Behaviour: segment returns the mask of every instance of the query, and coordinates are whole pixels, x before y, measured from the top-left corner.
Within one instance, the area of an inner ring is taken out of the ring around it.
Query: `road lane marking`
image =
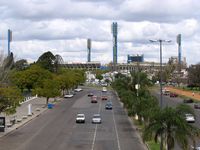
[[[98,123],[97,125],[96,123],[95,130],[93,138],[92,146],[91,150],[94,150],[95,140],[96,142],[96,136],[98,127]],[[98,113],[100,114],[101,109],[102,105],[102,103],[101,99],[99,100],[100,102]]]
[[[98,127],[96,123],[94,135],[93,139],[92,146],[91,150],[94,150],[95,138],[96,140],[97,127]]]
[[[112,113],[114,124],[115,131],[117,140],[118,150],[121,150],[119,139],[118,131],[117,128],[115,118],[113,109],[112,108]]]

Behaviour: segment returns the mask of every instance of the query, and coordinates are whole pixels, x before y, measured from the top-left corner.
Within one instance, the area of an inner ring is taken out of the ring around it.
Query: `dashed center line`
[[[117,128],[115,118],[113,109],[112,108],[112,113],[114,124],[115,131],[117,140],[118,150],[121,150],[119,139],[118,131]]]
[[[91,150],[94,150],[94,148],[96,137],[98,127],[98,123],[97,125],[96,123],[95,130],[93,138],[92,146]],[[102,101],[100,101],[100,103],[98,113],[100,114],[101,109],[102,105]]]

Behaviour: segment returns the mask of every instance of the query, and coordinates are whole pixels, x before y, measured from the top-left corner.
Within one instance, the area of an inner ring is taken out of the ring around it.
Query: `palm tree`
[[[159,138],[163,138],[166,143],[167,150],[171,150],[173,147],[174,149],[175,141],[185,150],[188,149],[188,141],[189,137],[195,136],[198,137],[200,132],[199,129],[186,122],[184,114],[193,112],[189,106],[185,106],[181,105],[182,106],[177,106],[176,108],[168,107],[163,108],[165,109],[160,109],[154,116],[152,120],[150,122],[145,128],[143,136],[144,140],[148,140],[152,138],[153,137],[155,141],[156,142],[157,142]],[[161,143],[161,145],[160,149],[162,150],[163,148],[163,143]]]

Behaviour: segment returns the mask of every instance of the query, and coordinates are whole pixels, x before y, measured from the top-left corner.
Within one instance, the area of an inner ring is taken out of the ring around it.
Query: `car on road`
[[[200,103],[195,103],[194,106],[195,109],[200,109]]]
[[[194,100],[190,98],[191,99],[184,99],[183,102],[186,103],[193,103],[194,101]]]
[[[85,115],[83,114],[77,114],[76,121],[76,123],[85,123]]]
[[[197,147],[191,146],[192,150],[200,150],[200,146],[195,146]]]
[[[177,97],[179,96],[175,93],[170,93],[170,97]]]
[[[98,101],[97,100],[97,96],[92,96],[91,99],[91,103],[97,103]]]
[[[89,94],[88,92],[88,97],[92,97],[94,95],[91,91]]]
[[[73,90],[76,92],[79,92],[83,90],[80,88],[78,88]]]
[[[75,95],[71,94],[68,94],[64,95],[64,98],[71,98]]]
[[[111,103],[110,101],[105,104],[105,109],[109,109],[108,110],[110,109],[111,111],[112,107],[112,101]]]
[[[94,114],[92,119],[92,123],[97,123],[101,124],[101,118],[100,114]]]
[[[107,100],[109,98],[105,95],[102,95],[101,99],[103,100]]]
[[[187,113],[189,114],[185,114],[185,118],[188,123],[194,123],[195,121],[195,119],[194,115]]]
[[[105,87],[103,87],[102,90],[102,92],[107,92],[107,88]]]
[[[101,86],[106,86],[104,87],[108,86],[107,83],[101,83]]]
[[[163,95],[167,95],[165,96],[170,95],[170,91],[166,89],[163,89],[162,91]]]

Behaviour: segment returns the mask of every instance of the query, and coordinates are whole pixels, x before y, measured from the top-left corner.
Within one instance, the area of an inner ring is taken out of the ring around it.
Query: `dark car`
[[[194,102],[193,99],[184,99],[183,102],[186,103],[193,103]]]
[[[170,93],[170,97],[177,97],[179,96],[175,93]]]
[[[112,109],[112,102],[108,102],[107,104],[106,102],[105,109]]]
[[[93,95],[93,93],[91,91],[89,94],[88,92],[88,97],[92,97]]]
[[[195,103],[194,106],[195,109],[200,109],[200,103]]]

